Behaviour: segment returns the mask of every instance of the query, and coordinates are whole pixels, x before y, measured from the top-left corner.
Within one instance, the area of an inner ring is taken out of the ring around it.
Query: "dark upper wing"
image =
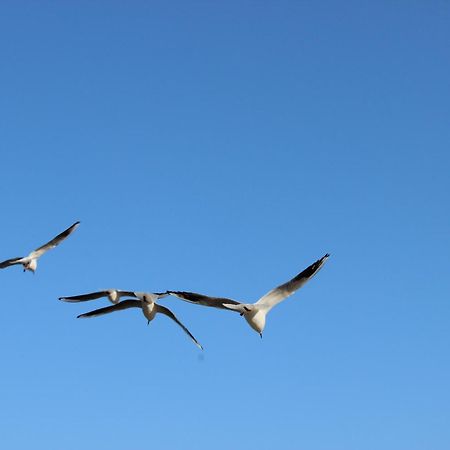
[[[108,291],[110,290],[103,290],[105,291],[100,291],[84,294],[73,296],[67,296],[59,297],[59,300],[67,302],[82,302],[96,299],[108,296],[114,290]],[[126,291],[116,290],[119,296],[123,296],[136,297],[135,293],[131,291]]]
[[[30,257],[35,258],[40,257],[44,253],[49,250],[55,247],[65,239],[77,228],[80,223],[79,220],[72,225],[64,231],[48,242],[42,246],[33,251],[30,255]]]
[[[23,257],[15,257],[17,258],[13,258],[0,262],[0,269],[2,269],[13,265],[20,264],[21,264]]]
[[[126,296],[135,297],[136,299],[136,295],[135,292],[131,291],[127,291],[117,290],[118,294],[121,296]]]
[[[202,346],[195,338],[190,332],[177,318],[169,309],[161,305],[157,304],[155,304],[155,306],[157,310],[157,312],[161,313],[169,317],[177,323],[185,332],[199,348],[203,350]]]
[[[301,287],[317,273],[326,261],[330,255],[326,253],[324,256],[315,262],[289,281],[275,288],[266,294],[257,301],[256,304],[269,309],[271,308],[292,294]]]
[[[80,295],[63,297],[59,297],[59,301],[60,300],[67,302],[82,302],[96,299],[108,296],[109,295],[109,291],[97,291],[99,292],[94,292]]]
[[[116,311],[122,310],[134,307],[138,307],[141,308],[141,301],[137,300],[125,300],[121,302],[114,305],[109,306],[91,311],[77,316],[77,318],[93,317],[110,313]]]
[[[177,291],[167,291],[168,293],[188,302],[210,307],[214,307],[224,309],[229,309],[224,305],[229,304],[236,305],[240,305],[241,303],[231,299],[225,298],[211,297],[196,293],[191,292]]]

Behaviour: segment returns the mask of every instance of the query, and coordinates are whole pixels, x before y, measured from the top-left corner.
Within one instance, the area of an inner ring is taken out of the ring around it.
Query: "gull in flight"
[[[77,221],[67,229],[45,244],[33,251],[27,256],[23,257],[18,257],[6,260],[0,263],[0,269],[3,269],[13,265],[22,264],[24,269],[23,268],[24,273],[27,270],[34,272],[36,271],[38,258],[42,256],[44,253],[60,244],[64,240],[79,226],[80,222]]]
[[[67,302],[74,303],[82,302],[96,299],[106,297],[110,300],[111,303],[116,304],[120,301],[121,297],[131,297],[138,298],[134,292],[130,291],[125,291],[114,289],[109,289],[101,291],[95,292],[80,295],[63,297],[59,297],[59,300]],[[151,294],[154,295],[166,296],[167,294],[156,293],[158,294]],[[161,298],[160,296],[156,298]]]
[[[191,292],[173,291],[166,292],[188,302],[216,308],[232,310],[240,313],[246,320],[250,326],[262,336],[266,321],[266,316],[271,309],[279,303],[291,295],[301,287],[317,273],[326,261],[330,255],[326,253],[324,256],[312,264],[289,281],[271,290],[256,302],[252,304],[242,303],[231,299],[225,298],[211,297]]]
[[[154,318],[157,313],[164,314],[176,322],[199,348],[203,350],[202,346],[189,331],[168,308],[165,307],[156,303],[157,299],[167,296],[167,293],[156,293],[134,292],[133,295],[136,299],[127,299],[113,305],[88,312],[77,316],[77,318],[82,318],[93,317],[113,312],[130,308],[140,308],[147,319],[149,324]]]

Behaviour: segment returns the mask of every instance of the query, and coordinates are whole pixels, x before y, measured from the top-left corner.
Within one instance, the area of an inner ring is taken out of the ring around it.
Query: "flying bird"
[[[203,350],[202,346],[189,331],[168,308],[165,307],[156,303],[157,299],[167,296],[167,293],[151,293],[137,292],[133,295],[138,299],[127,299],[113,305],[88,312],[77,316],[77,318],[81,318],[94,317],[129,308],[141,308],[144,315],[148,320],[148,324],[154,319],[156,314],[159,313],[164,314],[176,322],[199,348]]]
[[[250,326],[262,336],[266,321],[266,316],[272,308],[298,290],[318,272],[330,255],[328,253],[312,264],[289,281],[273,289],[266,294],[253,304],[242,303],[232,299],[215,297],[211,297],[191,292],[173,291],[166,292],[188,302],[210,307],[232,310],[240,313],[246,320]]]
[[[33,251],[27,256],[23,257],[18,257],[6,260],[0,263],[0,269],[3,269],[13,265],[22,264],[24,273],[27,270],[34,272],[36,271],[38,258],[42,256],[44,253],[60,244],[64,240],[79,226],[80,222],[77,221],[67,229],[45,244]]]
[[[132,297],[137,298],[135,292],[131,291],[126,291],[114,289],[109,289],[101,291],[95,292],[80,295],[63,297],[59,297],[59,300],[72,303],[76,303],[81,302],[88,301],[104,297],[107,297],[111,303],[116,304],[119,302],[122,297]],[[161,295],[160,293],[155,295]]]

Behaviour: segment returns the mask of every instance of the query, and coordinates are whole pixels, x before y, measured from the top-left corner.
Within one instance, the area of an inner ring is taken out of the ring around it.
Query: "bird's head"
[[[24,269],[24,272],[28,270],[29,271],[30,271],[34,274],[36,270],[37,266],[37,261],[34,259],[33,259],[27,263],[23,264]]]

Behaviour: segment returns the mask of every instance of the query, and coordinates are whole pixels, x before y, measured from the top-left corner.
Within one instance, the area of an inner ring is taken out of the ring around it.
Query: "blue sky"
[[[3,445],[9,449],[147,449],[231,449],[385,450],[448,449],[450,437],[449,280],[450,8],[446,2],[217,2],[3,2],[0,8],[0,99],[2,232],[0,260],[27,253],[79,219],[81,227],[58,248],[43,256],[35,276],[16,267],[1,271],[3,306],[0,322],[2,353],[0,425]],[[161,301],[173,310],[206,348],[201,353],[169,319],[160,316],[148,326],[139,311],[130,310],[91,320],[75,320],[76,315],[107,304],[103,300],[77,305],[60,303],[56,298],[110,287],[144,291],[189,290],[252,302],[326,253],[332,254],[324,269],[297,294],[270,312],[263,340],[236,314],[189,305],[172,298]]]

